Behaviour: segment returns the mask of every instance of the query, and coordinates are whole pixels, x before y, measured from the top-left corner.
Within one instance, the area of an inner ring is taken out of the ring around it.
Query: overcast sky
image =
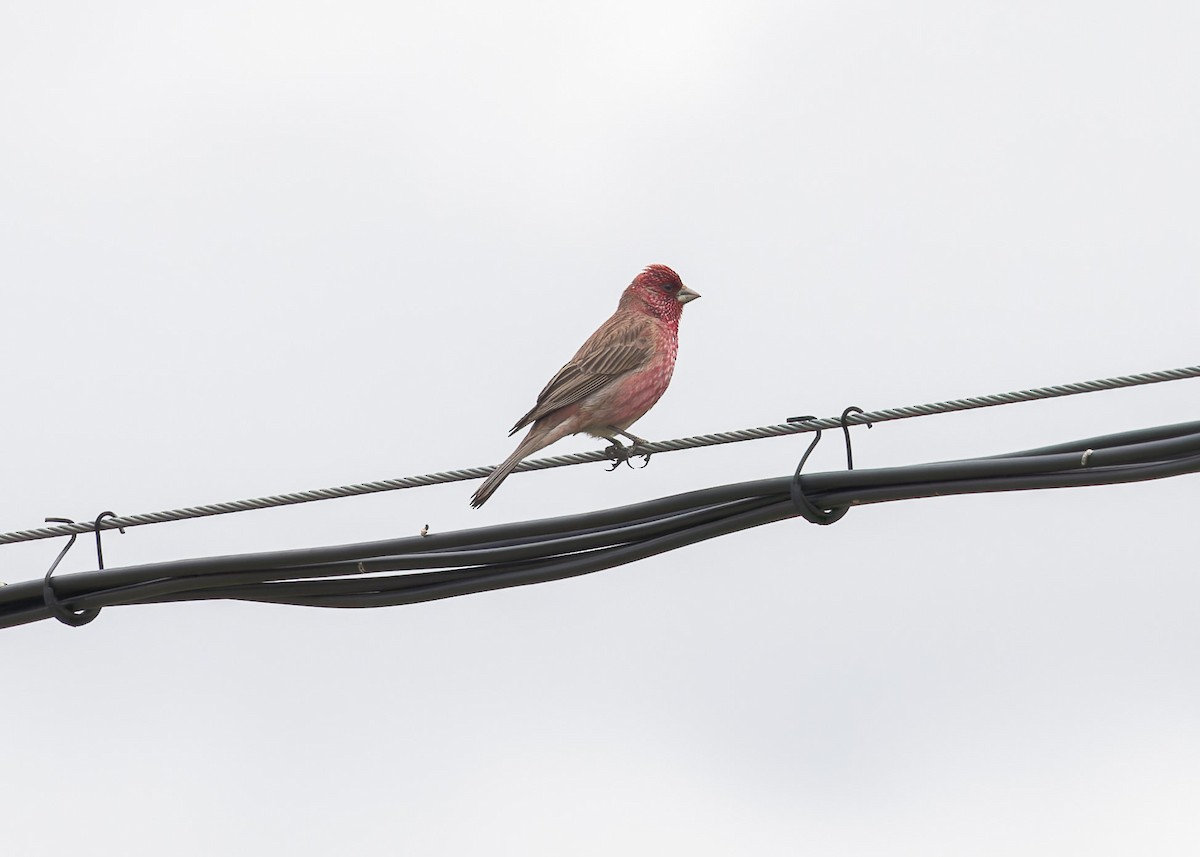
[[[37,526],[45,515],[128,514],[499,462],[513,448],[506,432],[647,263],[668,263],[704,298],[687,306],[672,389],[633,430],[651,440],[781,422],[790,415],[888,407],[1195,364],[1200,297],[1200,7],[1191,2],[536,3],[76,3],[27,1],[0,5],[0,264],[5,447],[0,532]],[[789,520],[585,578],[407,607],[347,612],[220,602],[112,608],[80,630],[49,622],[2,631],[5,850],[20,855],[405,854],[1185,854],[1200,848],[1200,641],[1195,476],[1140,485],[915,501],[855,509],[831,528]],[[807,439],[787,438],[659,456],[643,471],[586,466],[513,476],[480,512],[468,508],[472,482],[106,534],[107,565],[379,539],[610,507],[705,486],[791,473]],[[1198,380],[883,425],[857,432],[856,464],[870,468],[996,453],[1197,417]],[[0,581],[40,577],[63,541],[0,546]],[[61,573],[95,568],[90,542],[81,538]],[[836,441],[814,455],[811,471],[842,467]],[[598,448],[574,437],[551,452]]]

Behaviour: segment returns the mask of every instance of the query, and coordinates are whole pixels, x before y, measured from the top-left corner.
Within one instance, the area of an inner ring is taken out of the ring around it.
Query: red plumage
[[[700,295],[684,286],[677,273],[663,265],[651,265],[637,275],[622,294],[617,310],[583,345],[572,359],[553,377],[539,395],[535,406],[514,425],[511,435],[527,425],[532,426],[513,454],[495,469],[474,494],[470,503],[476,508],[482,505],[524,458],[570,434],[584,433],[619,444],[617,434],[638,441],[626,431],[660,399],[671,381],[678,348],[678,327],[684,304]]]

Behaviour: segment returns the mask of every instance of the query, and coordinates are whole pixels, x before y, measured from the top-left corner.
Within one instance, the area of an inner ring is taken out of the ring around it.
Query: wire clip
[[[847,421],[849,414],[856,412],[860,414],[865,413],[862,408],[855,406],[848,406],[842,413],[840,419],[845,441],[847,465],[847,470],[854,470],[853,458],[849,425]],[[873,427],[873,423],[868,420],[865,424],[869,430]]]
[[[51,579],[54,572],[77,539],[78,534],[72,534],[69,540],[52,564],[43,578],[43,600],[53,616],[63,623],[73,627],[80,627],[94,620],[100,612],[100,608],[87,609],[76,612],[69,610],[60,600],[54,590]],[[96,542],[97,558],[99,569],[103,571],[104,567],[101,543],[101,532],[100,523],[106,517],[117,517],[113,511],[105,511],[98,516],[93,523]],[[46,517],[45,522],[71,524],[75,523],[72,519],[53,517]],[[119,531],[124,535],[125,529],[119,527]]]
[[[817,429],[814,437],[800,460],[790,484],[791,499],[799,515],[812,523],[820,525],[829,525],[841,519],[848,512],[848,507],[842,507],[825,510],[818,508],[805,493],[801,480],[801,472],[809,457],[821,439],[822,431]],[[788,423],[799,423],[816,419],[815,415],[788,418]]]

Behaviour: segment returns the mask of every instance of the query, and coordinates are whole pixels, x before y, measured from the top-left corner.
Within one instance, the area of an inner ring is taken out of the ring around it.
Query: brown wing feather
[[[573,359],[561,368],[540,393],[536,405],[510,430],[510,435],[537,420],[561,408],[581,401],[622,375],[642,367],[651,359],[652,351],[645,320],[623,314],[612,317],[588,339]]]

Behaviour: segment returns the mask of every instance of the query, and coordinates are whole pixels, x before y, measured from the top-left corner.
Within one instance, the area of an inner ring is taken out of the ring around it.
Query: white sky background
[[[44,516],[140,512],[498,462],[512,449],[505,432],[648,262],[671,264],[704,299],[688,305],[674,385],[634,431],[654,439],[781,422],[790,415],[880,408],[1197,363],[1200,106],[1200,12],[1194,3],[439,4],[331,3],[85,4],[25,2],[0,8],[0,268],[5,402],[0,531],[37,526]],[[1194,476],[1143,485],[919,501],[856,509],[834,527],[782,522],[585,578],[410,607],[341,612],[220,602],[111,609],[78,631],[50,622],[2,631],[5,851],[25,855],[119,855],[489,853],[1177,854],[1200,846],[1200,646]],[[106,534],[108,565],[367,540],[598,509],[700,487],[791,472],[806,437],[658,456],[644,472],[589,466],[513,476],[481,512],[469,510],[467,483]],[[989,454],[1196,417],[1196,380],[858,429],[856,463],[871,467]],[[0,580],[40,577],[62,541],[0,547]],[[809,469],[842,467],[839,439],[828,438]],[[81,538],[62,572],[95,568],[91,543]],[[578,437],[552,451],[597,448]]]

